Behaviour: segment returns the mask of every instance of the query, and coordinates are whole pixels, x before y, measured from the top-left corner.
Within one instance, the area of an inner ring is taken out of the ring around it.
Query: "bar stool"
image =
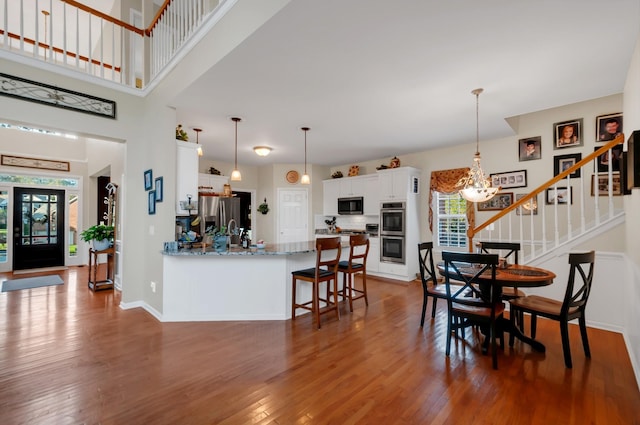
[[[343,272],[343,298],[349,298],[350,311],[353,312],[353,301],[361,298],[365,298],[365,303],[368,307],[367,289],[366,284],[366,262],[370,243],[368,234],[356,234],[350,236],[350,253],[348,261],[340,261],[338,264],[338,272]],[[355,280],[354,278],[357,273],[362,273],[362,289],[357,289],[355,285]]]
[[[316,263],[315,267],[292,272],[292,320],[296,319],[296,309],[301,308],[311,311],[315,318],[318,329],[321,327],[320,315],[334,310],[339,321],[338,299],[337,268],[341,253],[341,237],[332,237],[330,238],[319,238],[315,240],[316,252]],[[299,303],[296,300],[297,280],[300,280],[312,283],[312,297],[311,301]],[[321,282],[326,282],[326,298],[320,298],[319,291],[319,286]],[[330,301],[330,291],[333,292],[333,302]],[[325,302],[321,310],[320,306],[320,301]]]

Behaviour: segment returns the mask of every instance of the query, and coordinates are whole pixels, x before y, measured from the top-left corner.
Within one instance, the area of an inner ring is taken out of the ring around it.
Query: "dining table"
[[[526,265],[514,264],[505,264],[505,267],[496,267],[495,280],[492,280],[490,270],[488,270],[479,276],[477,280],[481,291],[486,291],[493,289],[495,298],[499,299],[501,295],[503,287],[509,287],[526,288],[547,286],[552,284],[556,276],[553,272],[545,269]],[[545,352],[546,348],[542,343],[524,334],[519,327],[514,325],[510,320],[504,319],[500,325],[502,330],[511,334],[516,338],[528,344],[535,350],[541,352]],[[464,277],[473,277],[479,270],[472,264],[457,263],[458,269]],[[443,276],[447,275],[444,262],[439,262],[437,265],[438,272]],[[452,269],[448,276],[453,280],[456,276],[455,273]]]

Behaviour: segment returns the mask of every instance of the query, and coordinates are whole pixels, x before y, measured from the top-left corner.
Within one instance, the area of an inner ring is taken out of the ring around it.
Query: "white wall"
[[[637,219],[640,208],[640,188],[632,189],[632,195],[625,197],[625,208],[627,216],[634,218],[626,220],[626,234],[631,236],[627,238],[626,253],[629,264],[629,279],[625,280],[624,303],[619,307],[624,312],[626,333],[625,337],[631,356],[636,375],[636,379],[640,384],[640,325],[640,285],[640,224]],[[631,131],[640,129],[640,38],[639,36],[628,73],[624,91],[625,132],[630,135]]]

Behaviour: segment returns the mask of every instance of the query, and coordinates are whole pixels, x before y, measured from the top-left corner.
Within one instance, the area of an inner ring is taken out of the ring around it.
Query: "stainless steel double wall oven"
[[[386,202],[381,204],[380,217],[380,261],[385,262],[405,264],[406,258],[406,245],[405,241],[406,221],[406,206],[404,202]]]

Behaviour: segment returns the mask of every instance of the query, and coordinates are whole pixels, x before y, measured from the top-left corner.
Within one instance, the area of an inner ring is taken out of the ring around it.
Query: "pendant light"
[[[193,128],[193,129],[196,133],[196,144],[198,145],[197,149],[197,153],[199,157],[203,156],[203,152],[202,148],[199,144],[199,133],[203,130],[199,128]]]
[[[310,178],[308,174],[307,173],[307,132],[311,129],[308,127],[302,127],[301,130],[304,131],[304,149],[305,147],[304,154],[304,173],[302,177],[301,178],[301,184],[306,184],[306,185],[310,184]]]
[[[239,170],[238,171],[237,160],[237,138],[238,140],[237,133],[237,129],[238,123],[242,119],[237,117],[232,117],[231,120],[235,122],[235,154],[234,169],[231,174],[231,178],[230,176],[231,181],[241,181],[241,174]]]
[[[473,160],[474,162],[467,176],[460,179],[457,184],[458,187],[463,187],[459,190],[459,194],[468,201],[473,202],[482,202],[490,199],[497,193],[500,188],[495,188],[491,187],[491,181],[485,175],[480,164],[479,139],[479,96],[483,91],[482,87],[471,91],[476,97],[476,152]]]

